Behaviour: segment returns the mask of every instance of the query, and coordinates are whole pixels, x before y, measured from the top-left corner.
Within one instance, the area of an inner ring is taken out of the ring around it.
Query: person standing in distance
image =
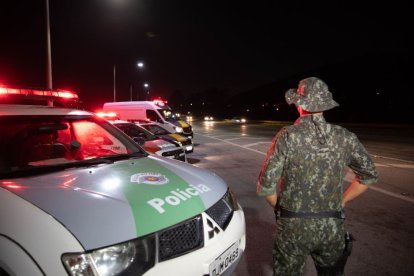
[[[340,126],[328,123],[322,113],[339,105],[333,98],[325,82],[315,76],[300,81],[297,89],[289,89],[284,96],[288,104],[295,104],[300,116],[294,124],[283,128],[277,133],[268,150],[257,183],[257,194],[265,199],[275,211],[277,231],[274,239],[273,254],[273,265],[274,275],[303,275],[306,259],[310,254],[320,275],[343,275],[346,258],[344,253],[345,245],[344,208],[346,204],[366,191],[369,185],[378,182],[378,173],[370,156],[355,134]],[[355,177],[344,193],[342,184],[347,167],[354,172]]]

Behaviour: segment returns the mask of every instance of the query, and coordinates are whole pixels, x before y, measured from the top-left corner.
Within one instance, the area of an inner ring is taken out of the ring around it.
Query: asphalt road
[[[355,236],[354,248],[345,270],[346,275],[414,275],[414,128],[410,126],[373,126],[347,125],[349,129],[356,133],[372,156],[380,174],[379,182],[360,197],[348,204],[346,208],[346,228]],[[247,242],[246,250],[233,276],[262,275],[272,275],[272,258],[271,253],[275,224],[273,212],[262,198],[255,195],[255,184],[268,147],[274,135],[287,122],[258,122],[241,125],[222,121],[220,122],[193,122],[195,149],[188,157],[189,162],[197,166],[208,169],[223,178],[233,190],[244,210],[246,218]],[[306,264],[305,275],[316,275],[316,271],[310,258]],[[353,174],[348,172],[344,181],[344,187],[348,186]]]

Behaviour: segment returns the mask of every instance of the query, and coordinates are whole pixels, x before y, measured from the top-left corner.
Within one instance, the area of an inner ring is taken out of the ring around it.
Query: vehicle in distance
[[[234,117],[230,120],[234,123],[237,123],[242,124],[247,122],[247,119],[243,117]]]
[[[126,134],[109,122],[87,111],[43,106],[0,105],[0,275],[177,275],[181,276],[231,274],[245,249],[245,220],[243,211],[230,189],[222,179],[208,171],[183,162],[148,154]]]
[[[152,122],[158,124],[172,133],[177,133],[190,138],[193,138],[193,133],[192,126],[182,119],[167,105],[167,101],[160,99],[155,99],[151,101],[139,101],[117,102],[108,102],[103,104],[103,112],[112,112],[116,113],[119,119],[134,122]]]
[[[186,162],[186,154],[184,150],[180,144],[174,142],[159,138],[144,128],[134,123],[121,120],[110,120],[111,123],[120,129],[134,140],[140,144],[142,139],[142,145],[146,151],[150,153],[155,154],[169,158],[175,159]]]
[[[143,127],[155,135],[164,139],[181,144],[184,149],[186,153],[192,153],[194,150],[194,145],[192,139],[181,135],[176,133],[172,133],[155,123],[140,123],[139,125]]]
[[[213,121],[214,119],[214,117],[212,116],[205,116],[204,119],[204,121]]]

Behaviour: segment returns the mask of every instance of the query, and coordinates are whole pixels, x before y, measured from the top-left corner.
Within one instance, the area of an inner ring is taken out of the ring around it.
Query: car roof
[[[139,124],[133,122],[122,120],[109,120],[107,121],[116,126],[117,125],[130,125],[135,127],[141,130],[142,131],[152,135],[155,135]]]
[[[117,120],[108,120],[110,123],[115,124],[132,124],[130,125],[135,124],[129,121],[121,120],[115,119]]]
[[[152,126],[166,131],[169,132],[166,128],[156,123],[150,122],[146,123],[138,123],[138,125],[143,127],[148,126]]]
[[[149,122],[141,123],[139,121],[138,125],[144,126],[148,125],[152,126],[156,126],[162,128],[164,128],[158,124],[153,122]]]
[[[37,105],[16,105],[0,104],[0,116],[21,115],[93,115],[93,113],[87,111],[69,108],[61,108]]]

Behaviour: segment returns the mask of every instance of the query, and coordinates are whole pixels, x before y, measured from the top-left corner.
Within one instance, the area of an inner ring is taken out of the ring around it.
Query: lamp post
[[[114,64],[113,67],[113,101],[116,102],[116,64]],[[140,61],[137,63],[137,67],[140,69],[143,69],[144,67],[144,62]],[[130,84],[130,99],[132,102],[132,84]],[[138,95],[137,96],[138,98]]]
[[[113,101],[116,102],[116,66],[114,63],[113,70]]]
[[[49,9],[49,2],[50,1],[46,0],[46,46],[47,44],[46,55],[47,71],[46,73],[47,89],[52,90],[52,70],[51,51],[51,43],[50,28]]]
[[[144,89],[146,93],[146,100],[149,100],[149,84],[148,83],[144,83],[144,85],[143,83]]]
[[[141,70],[143,70],[144,66],[144,63],[141,61],[140,60],[137,64],[137,67]],[[137,89],[137,102],[139,99],[139,90],[141,89]]]

